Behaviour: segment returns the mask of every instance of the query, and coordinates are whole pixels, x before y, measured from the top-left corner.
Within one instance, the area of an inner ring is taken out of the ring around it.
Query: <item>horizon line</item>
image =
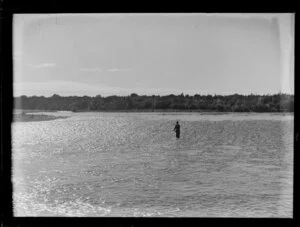
[[[290,93],[281,92],[271,93],[266,93],[262,94],[256,93],[251,93],[243,94],[239,93],[223,94],[212,93],[208,94],[203,94],[197,93],[191,94],[182,92],[178,94],[171,93],[169,94],[153,94],[149,95],[145,94],[139,94],[135,92],[132,92],[132,93],[125,95],[116,94],[106,95],[99,94],[95,95],[62,95],[55,93],[51,95],[22,95],[14,96],[13,94],[13,98],[16,98],[24,96],[29,97],[42,97],[49,98],[55,95],[62,97],[93,97],[100,96],[104,98],[107,97],[115,96],[120,97],[125,97],[130,96],[133,94],[140,96],[159,96],[161,97],[173,95],[176,96],[180,96],[183,94],[184,96],[188,95],[189,96],[194,96],[198,95],[203,96],[230,96],[235,95],[248,96],[252,95],[257,96],[271,96],[280,94],[283,95],[289,95],[294,96],[294,94]]]

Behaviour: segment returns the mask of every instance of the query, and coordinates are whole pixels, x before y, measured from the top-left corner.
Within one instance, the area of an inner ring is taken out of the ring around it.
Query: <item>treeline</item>
[[[200,111],[236,112],[294,112],[294,95],[284,94],[280,93],[272,95],[257,95],[253,94],[249,95],[242,95],[236,94],[224,96],[220,95],[201,95],[197,94],[192,96],[183,94],[179,95],[173,95],[173,94],[164,96],[154,95],[150,96],[140,95],[134,93],[129,96],[115,96],[102,97],[100,94],[94,97],[84,96],[83,97],[73,96],[64,97],[56,94],[50,97],[38,96],[27,97],[27,96],[14,97],[15,109],[30,109],[49,110],[82,111],[139,111],[149,110],[147,111],[167,110]]]

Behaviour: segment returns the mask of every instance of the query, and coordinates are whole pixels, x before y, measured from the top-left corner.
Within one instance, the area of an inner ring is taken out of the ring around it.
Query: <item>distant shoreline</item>
[[[280,93],[272,95],[242,95],[236,94],[224,96],[218,95],[197,95],[191,96],[182,94],[180,95],[152,96],[140,95],[133,93],[129,96],[114,96],[102,97],[99,95],[95,97],[83,96],[69,96],[65,97],[54,94],[52,97],[45,97],[31,96],[33,97],[22,96],[14,98],[14,107],[21,109],[33,109],[56,110],[79,112],[93,111],[110,112],[184,112],[255,112],[259,113],[266,112],[294,112],[294,96]]]
[[[224,112],[210,111],[194,110],[190,111],[182,110],[163,110],[159,109],[154,111],[150,110],[130,110],[126,111],[124,110],[116,110],[94,111],[77,111],[77,113],[159,113],[163,114],[168,113],[194,113],[216,115],[233,114],[231,113],[240,114],[258,113],[280,114],[294,114],[294,112]],[[69,116],[56,116],[44,114],[37,114],[35,113],[44,112],[56,112],[58,111],[50,110],[51,111],[45,110],[26,110],[16,109],[16,111],[20,111],[20,113],[14,113],[13,116],[13,122],[25,122],[44,121],[48,121],[52,120],[69,118]],[[34,113],[35,114],[30,114],[30,113]]]
[[[162,109],[158,110],[151,111],[153,110],[142,110],[138,109],[140,110],[101,110],[97,111],[89,110],[75,111],[71,111],[69,112],[78,113],[89,113],[87,112],[96,113],[192,113],[207,114],[211,114],[218,115],[235,113],[237,114],[241,114],[246,113],[244,114],[251,113],[255,113],[259,114],[263,113],[276,114],[294,114],[294,112],[281,111],[275,112],[264,112],[244,111],[239,112],[235,111],[226,111],[220,112],[222,111],[206,110],[190,110],[192,111],[186,110],[166,110]]]
[[[278,111],[274,112],[262,111],[261,112],[255,111],[219,111],[213,110],[193,109],[189,110],[183,109],[153,109],[155,110],[149,109],[140,109],[132,110],[134,109],[126,110],[79,110],[75,111],[67,110],[39,110],[19,109],[15,109],[15,111],[21,111],[26,114],[30,113],[49,112],[54,112],[63,111],[76,113],[93,112],[97,113],[98,112],[106,112],[119,113],[117,112],[124,113],[142,113],[146,112],[152,113],[150,112],[157,113],[168,113],[168,112],[172,113],[176,112],[185,113],[202,113],[219,114],[240,113],[294,113],[294,111]]]
[[[22,112],[24,113],[13,114],[13,122],[24,122],[41,121],[46,121],[60,119],[64,119],[69,117],[63,116],[55,116],[40,114],[29,114],[29,112],[26,113]]]
[[[292,111],[284,111],[270,112],[264,111],[266,112],[248,111],[239,111],[241,112],[235,111],[225,111],[207,110],[195,109],[191,110],[181,109],[157,109],[153,110],[151,109],[123,110],[79,110],[75,111],[67,110],[38,110],[20,109],[16,109],[13,111],[19,111],[24,113],[25,114],[33,113],[46,112],[54,112],[63,111],[75,113],[83,113],[87,112],[96,113],[102,113],[100,112],[107,113],[158,113],[199,113],[220,114],[241,113],[275,113],[273,114],[279,113],[284,114],[282,113],[287,113],[294,114],[294,112]],[[37,113],[33,115],[37,116]],[[43,115],[46,116],[50,116],[48,115]],[[19,114],[21,113],[16,113]]]
[[[49,110],[33,109],[21,109],[15,108],[12,110],[16,112],[17,111],[21,113],[26,113],[24,114],[31,113],[46,112],[58,112],[58,110]]]

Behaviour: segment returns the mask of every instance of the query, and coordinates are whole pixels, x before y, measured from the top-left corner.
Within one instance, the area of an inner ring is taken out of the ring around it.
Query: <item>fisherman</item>
[[[178,122],[177,120],[174,130],[176,133],[176,138],[180,138],[180,126]]]

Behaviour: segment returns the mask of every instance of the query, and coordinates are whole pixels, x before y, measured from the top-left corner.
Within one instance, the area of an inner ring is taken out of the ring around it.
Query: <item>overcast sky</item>
[[[56,93],[63,96],[76,95],[127,95],[133,93],[152,95],[179,94],[220,94],[224,95],[237,93],[244,94],[270,94],[281,92],[294,94],[294,14],[181,14],[62,14],[24,15],[20,14],[14,16],[13,52],[14,64],[14,96],[25,95],[51,96]]]

